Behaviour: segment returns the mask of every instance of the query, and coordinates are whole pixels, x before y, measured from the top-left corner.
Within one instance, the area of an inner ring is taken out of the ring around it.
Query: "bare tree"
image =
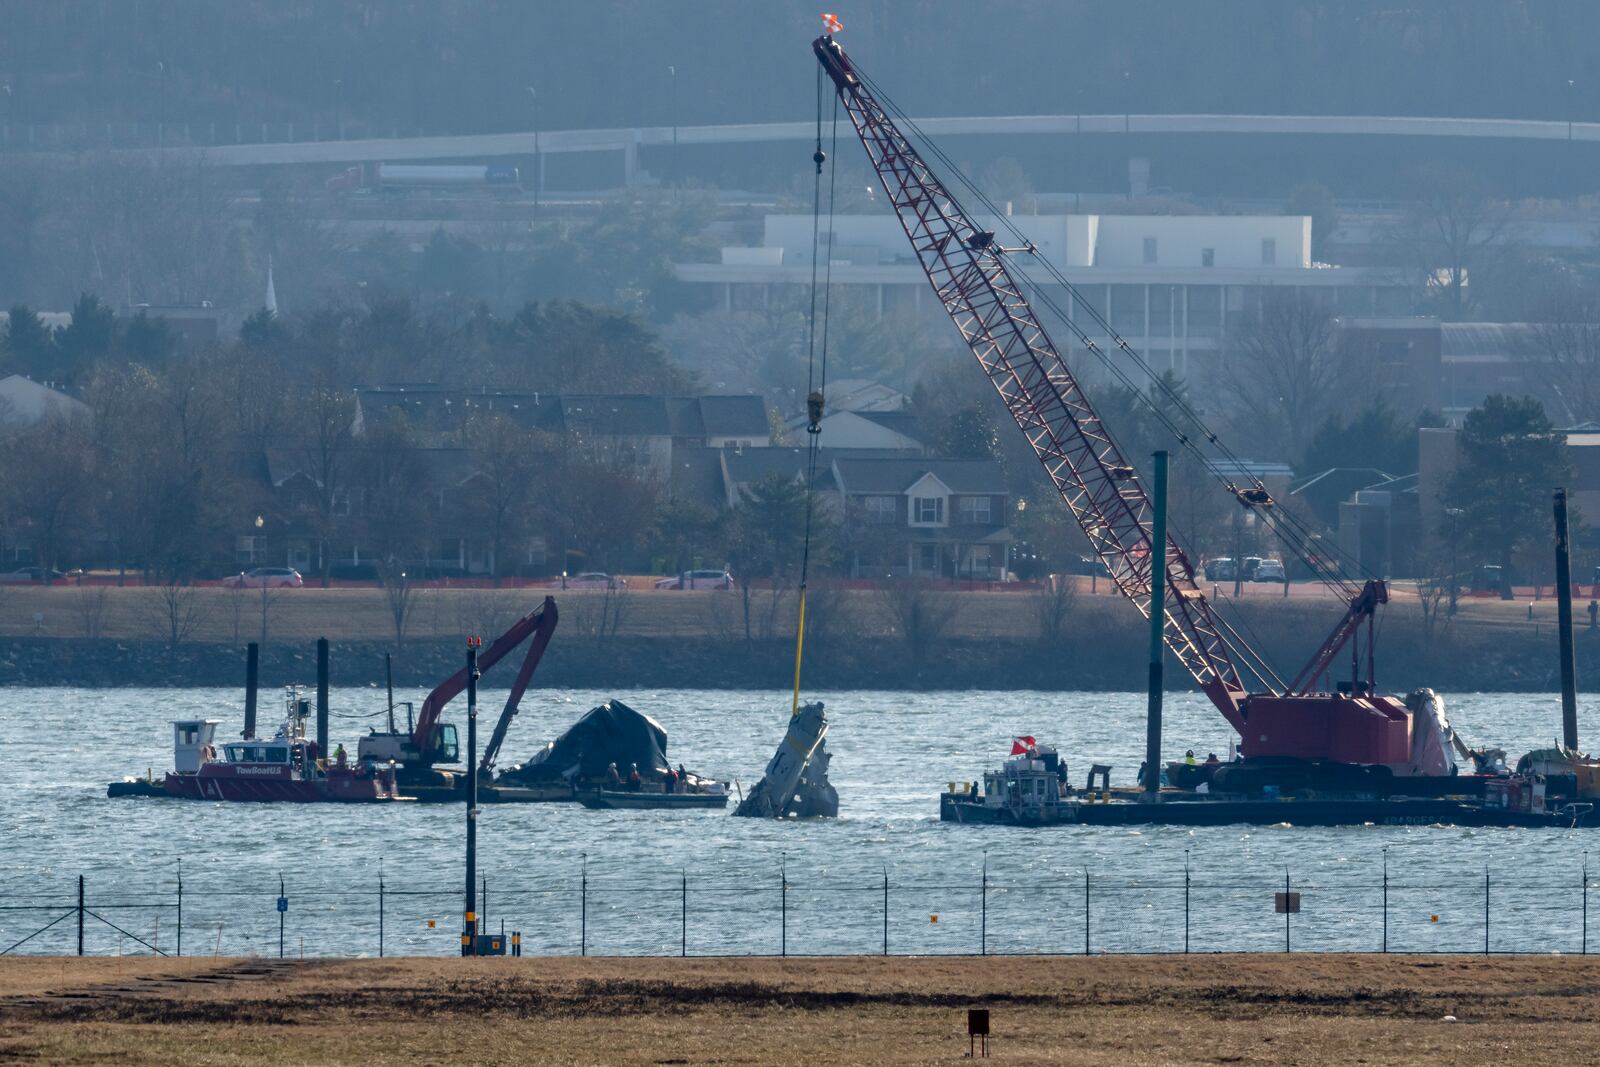
[[[1259,312],[1248,317],[1235,337],[1222,369],[1222,384],[1235,400],[1234,418],[1241,437],[1251,437],[1257,445],[1289,458],[1298,459],[1322,415],[1340,405],[1358,377],[1356,353],[1338,342],[1332,312],[1324,303],[1298,289],[1275,289],[1264,292]]]
[[[402,561],[390,555],[379,567],[380,582],[394,632],[396,648],[403,647],[416,603],[417,583],[409,576]]]
[[[1037,621],[1039,643],[1045,651],[1059,651],[1067,630],[1067,624],[1075,605],[1076,587],[1071,575],[1046,575],[1032,598],[1034,613]]]
[[[349,509],[348,474],[355,447],[354,430],[355,403],[351,394],[337,388],[328,380],[304,389],[294,401],[299,418],[300,464],[314,487],[310,517],[318,539],[321,585],[328,587],[332,558],[328,543]]]
[[[1538,319],[1521,339],[1519,354],[1531,365],[1534,375],[1543,381],[1558,398],[1572,424],[1600,420],[1600,297],[1590,291],[1568,285],[1551,292],[1537,313]]]
[[[506,571],[513,546],[526,547],[533,504],[534,488],[544,446],[543,439],[506,417],[490,416],[469,419],[463,435],[473,454],[473,474],[463,488],[467,514],[473,526],[485,534],[490,552],[491,572],[497,582]]]
[[[74,592],[74,607],[80,623],[81,634],[85,639],[94,640],[100,638],[103,634],[108,595],[106,589],[101,586],[79,586]]]
[[[878,595],[906,646],[914,668],[919,671],[950,625],[952,614],[947,595],[937,593],[927,579],[908,576],[890,579],[879,586]]]
[[[147,589],[144,593],[147,614],[155,631],[174,649],[190,637],[205,619],[205,605],[194,586],[168,579]]]
[[[1485,260],[1493,246],[1505,244],[1511,234],[1513,213],[1510,203],[1491,198],[1475,175],[1446,165],[1430,165],[1418,169],[1413,176],[1416,199],[1389,234],[1390,241],[1421,278],[1428,289],[1439,294],[1448,318],[1463,319],[1469,311],[1469,284],[1472,271]]]

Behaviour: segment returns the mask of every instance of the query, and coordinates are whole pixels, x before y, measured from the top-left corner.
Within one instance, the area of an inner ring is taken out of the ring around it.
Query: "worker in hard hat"
[[[1197,762],[1194,751],[1190,749],[1185,752],[1185,764],[1188,766],[1195,766]]]

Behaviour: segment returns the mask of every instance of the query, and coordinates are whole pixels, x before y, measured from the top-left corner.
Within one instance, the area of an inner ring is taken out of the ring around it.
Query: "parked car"
[[[251,571],[229,576],[223,579],[221,585],[230,588],[298,588],[304,585],[303,576],[294,568],[257,568]]]
[[[1234,560],[1230,557],[1220,557],[1207,561],[1204,565],[1204,573],[1207,580],[1212,582],[1229,581],[1233,580],[1235,572]]]
[[[625,579],[618,577],[614,577],[602,572],[584,572],[565,579],[564,587],[568,589],[608,589],[627,588]]]
[[[730,572],[725,569],[716,570],[693,570],[657,580],[655,584],[655,589],[731,589],[734,583]]]
[[[20,584],[62,580],[69,575],[58,570],[42,568],[37,566],[25,566],[14,571],[0,575],[0,583],[7,584]]]
[[[1262,559],[1257,565],[1252,580],[1256,582],[1271,582],[1286,583],[1287,579],[1284,565],[1281,560],[1273,559]]]

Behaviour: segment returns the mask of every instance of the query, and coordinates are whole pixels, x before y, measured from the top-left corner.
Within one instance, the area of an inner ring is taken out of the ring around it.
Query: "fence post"
[[[883,871],[883,955],[890,953],[890,870],[887,866]]]
[[[581,854],[582,865],[580,889],[580,956],[586,956],[586,923],[587,901],[587,857],[585,852]]]
[[[681,889],[682,893],[681,902],[681,920],[680,957],[686,957],[687,953],[687,883],[686,870],[681,870]]]
[[[980,885],[980,956],[986,956],[987,894],[987,854],[985,850],[983,857],[983,861]]]
[[[1185,849],[1184,891],[1184,954],[1189,954],[1190,948],[1191,877],[1190,866],[1190,849]]]
[[[1382,883],[1382,952],[1387,954],[1387,925],[1388,915],[1387,911],[1388,895],[1387,846],[1385,846],[1382,855],[1383,862]]]
[[[780,952],[782,957],[787,957],[787,890],[786,867],[786,855],[781,854],[780,873]]]
[[[81,873],[78,878],[77,907],[77,955],[81,957],[85,954],[84,946],[84,877]]]
[[[1291,930],[1290,879],[1289,870],[1286,865],[1285,872],[1284,909],[1285,919],[1285,954],[1291,953]]]
[[[379,955],[382,959],[385,955],[385,885],[383,867],[383,858],[380,856],[379,897]]]
[[[1587,955],[1587,900],[1589,881],[1587,870],[1587,850],[1584,855],[1582,882],[1582,933],[1581,954]]]
[[[183,886],[181,868],[182,861],[180,856],[178,864],[177,899],[177,956],[182,957],[183,909]]]
[[[1090,955],[1090,874],[1086,867],[1084,873],[1084,955]]]
[[[1484,880],[1484,945],[1483,954],[1488,956],[1490,949],[1490,875],[1488,866],[1486,864]]]
[[[277,906],[280,922],[280,959],[284,958],[284,942],[286,913],[281,903],[286,896],[284,877],[280,871],[280,886],[279,901]]]

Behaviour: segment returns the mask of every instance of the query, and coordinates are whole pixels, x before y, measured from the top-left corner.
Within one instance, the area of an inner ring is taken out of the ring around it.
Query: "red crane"
[[[469,679],[464,666],[431,690],[409,732],[373,733],[359,741],[357,759],[392,760],[405,765],[408,777],[429,776],[433,765],[458,759],[455,726],[438,721],[447,703],[465,691]],[[490,772],[511,721],[559,622],[555,598],[547,596],[540,607],[518,619],[478,657],[479,672],[485,672],[524,642],[532,638],[505,705],[479,763],[480,774]]]
[[[1022,432],[1119,591],[1148,618],[1151,610],[1152,504],[1132,464],[1124,457],[1035,313],[1006,260],[1034,248],[1005,249],[969,215],[937,177],[833,38],[826,34],[813,42],[813,51],[832,82],[935,293]],[[1197,584],[1194,569],[1182,548],[1170,536],[1161,556],[1166,568],[1164,637],[1168,647],[1243,740],[1248,756],[1387,766],[1396,773],[1448,773],[1435,759],[1414,760],[1412,714],[1402,699],[1373,692],[1370,624],[1377,607],[1388,600],[1384,583],[1370,580],[1349,598],[1345,616],[1291,685],[1282,684],[1245,640],[1218,617]],[[1316,692],[1312,687],[1329,673],[1334,659],[1366,622],[1369,636],[1365,680],[1360,679],[1360,656],[1352,655],[1355,676],[1347,692]],[[1272,508],[1271,496],[1258,484],[1233,491],[1244,508]],[[1238,657],[1267,688],[1249,693],[1234,658]]]

